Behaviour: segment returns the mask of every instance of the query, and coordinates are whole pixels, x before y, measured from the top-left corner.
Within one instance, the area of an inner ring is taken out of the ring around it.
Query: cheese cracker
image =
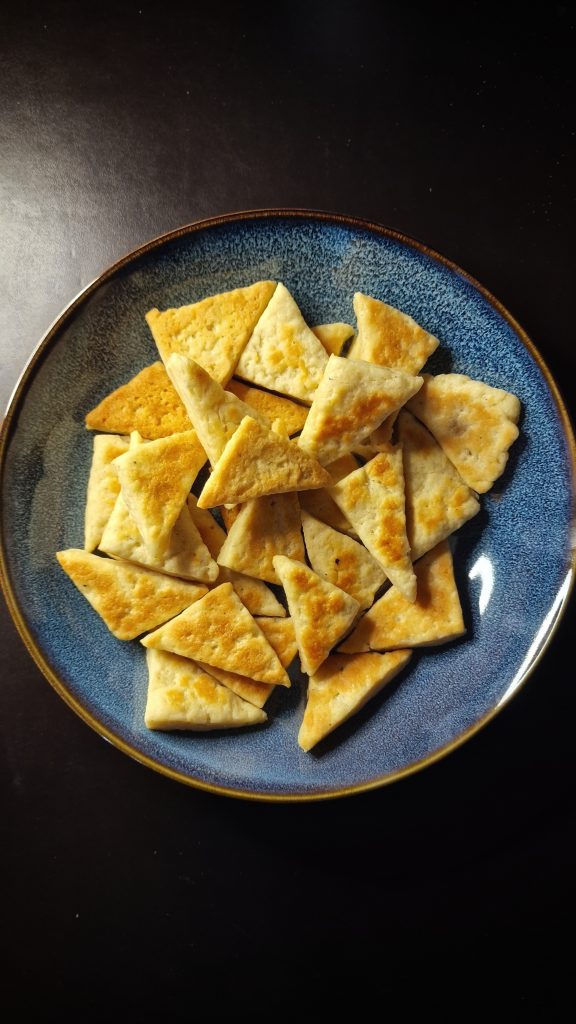
[[[207,508],[222,504],[241,502],[263,495],[325,486],[331,482],[331,478],[318,462],[303,451],[293,442],[283,439],[273,431],[264,427],[251,417],[245,417],[227,444],[203,490],[198,499],[198,507]]]
[[[104,528],[111,514],[120,491],[120,484],[112,461],[128,450],[128,442],[125,438],[114,435],[96,435],[93,440],[93,453],[87,491],[84,527],[84,547],[86,551],[93,551],[99,546]]]
[[[261,413],[222,388],[198,363],[180,354],[174,353],[167,361],[167,371],[188,412],[189,418],[212,465],[216,464],[225,446],[245,416],[250,416],[268,426],[268,421]]]
[[[191,430],[153,441],[125,453],[114,461],[124,500],[145,544],[155,558],[164,557],[168,546],[171,531],[183,507],[193,482],[206,459],[204,451],[200,446],[195,432]]]
[[[274,584],[279,582],[273,563],[274,556],[282,554],[299,561],[304,561],[305,555],[301,531],[300,508],[296,493],[270,495],[250,500],[243,505],[228,534],[218,556],[219,565]]]
[[[185,408],[170,380],[162,362],[158,361],[143,369],[124,385],[107,395],[85,418],[86,426],[91,429],[122,434],[128,434],[137,429],[145,439],[154,439],[190,429],[191,424]]]
[[[453,533],[480,511],[480,505],[476,496],[464,482],[452,464],[427,429],[407,411],[402,410],[398,419],[398,438],[402,448],[405,483],[407,534],[411,549],[411,558],[415,561]]]
[[[318,575],[339,587],[358,601],[361,610],[368,608],[372,604],[376,591],[385,583],[386,575],[380,565],[363,545],[318,520],[305,511],[302,511],[302,522],[307,553],[312,567]]]

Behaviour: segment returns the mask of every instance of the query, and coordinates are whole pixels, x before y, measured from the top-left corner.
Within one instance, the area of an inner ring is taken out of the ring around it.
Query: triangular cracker
[[[402,409],[398,419],[398,437],[402,448],[405,484],[407,534],[411,549],[411,556],[414,562],[459,528],[480,510],[480,505],[475,495],[463,481],[452,464],[427,429],[409,413]]]
[[[191,423],[186,411],[167,374],[163,363],[158,361],[142,370],[127,383],[106,396],[85,418],[86,426],[90,429],[126,434],[136,429],[144,438],[154,439],[190,429]]]
[[[255,616],[265,616],[282,617],[286,616],[286,610],[266,584],[259,580],[251,578],[221,566],[217,583],[231,582],[236,592],[250,613]],[[213,558],[216,560],[226,538],[226,533],[215,520],[210,511],[197,508],[197,498],[191,494],[188,499],[188,508],[204,542],[208,548]]]
[[[284,588],[294,627],[303,672],[312,675],[327,657],[334,646],[344,635],[351,625],[359,611],[359,603],[339,588],[323,579],[316,573],[305,565],[282,556],[275,556],[274,566]]]
[[[183,507],[193,482],[205,461],[205,453],[199,444],[195,431],[191,430],[153,441],[127,452],[115,460],[114,465],[117,471],[123,497],[145,544],[155,558],[163,557],[167,550],[171,531]]]
[[[366,362],[331,355],[317,390],[308,416],[298,442],[300,446],[323,465],[331,463],[341,456],[348,453],[420,389],[423,379]]]
[[[108,555],[148,567],[180,578],[198,580],[205,583],[213,583],[218,579],[219,568],[202,539],[186,504],[185,504],[172,529],[164,557],[156,559],[145,545],[121,494],[120,494],[103,534],[99,548]]]
[[[164,364],[174,351],[196,360],[217,382],[224,383],[231,377],[239,357],[276,288],[275,281],[261,281],[246,287],[215,295],[194,304],[159,312],[156,308],[146,313],[146,320],[150,328]]]
[[[93,551],[98,547],[106,524],[111,514],[120,491],[120,484],[112,461],[128,450],[128,442],[125,438],[114,435],[96,435],[93,440],[93,454],[88,483],[85,511],[84,538],[84,547],[86,551]]]
[[[296,403],[290,399],[251,386],[241,381],[233,379],[226,385],[226,390],[258,413],[270,423],[280,420],[286,433],[291,436],[302,429],[309,411],[308,407]],[[248,414],[258,418],[253,412]]]
[[[374,298],[358,292],[354,296],[353,304],[357,319],[358,333],[349,353],[350,358],[364,360],[411,374],[417,374],[429,357],[439,345],[438,339],[424,330],[407,314]]]
[[[273,565],[273,556],[282,554],[299,561],[304,561],[305,555],[301,530],[300,509],[297,495],[293,493],[284,493],[253,499],[242,506],[239,514],[230,530],[218,556],[219,565],[274,584],[280,583]]]
[[[145,724],[151,730],[181,730],[202,731],[251,725],[266,721],[267,715],[255,706],[244,701],[229,689],[223,686],[192,661],[174,654],[150,649],[146,656],[149,680],[145,713]]]
[[[321,521],[335,529],[355,537],[358,535],[336,504],[325,488],[299,492],[299,501],[302,508]],[[358,468],[358,462],[352,453],[344,456],[325,467],[332,479],[332,483],[336,483],[344,477]]]
[[[379,564],[363,545],[325,524],[304,511],[301,515],[307,554],[313,569],[320,576],[352,596],[359,604],[361,610],[368,608],[372,603],[376,592],[386,580],[386,575]]]
[[[180,354],[174,353],[166,363],[167,371],[188,412],[189,417],[201,443],[212,465],[216,464],[225,446],[245,416],[250,416],[268,426],[268,420],[259,412],[222,388],[198,363]]]
[[[216,587],[184,613],[142,640],[144,646],[169,651],[231,671],[245,674],[257,681],[290,685],[289,679],[275,652],[266,639],[263,633],[234,590],[229,582]]]
[[[198,507],[203,508],[245,501],[263,495],[325,486],[331,483],[331,478],[318,462],[300,449],[295,442],[285,440],[250,417],[245,417],[226,446],[198,500]]]
[[[429,429],[467,484],[479,493],[485,493],[503,472],[508,459],[508,450],[519,434],[517,424],[520,413],[520,403],[515,395],[460,374],[443,374],[436,376],[425,375],[422,391],[411,400],[408,407]]]
[[[258,707],[262,708],[275,687],[271,684],[256,682],[245,676],[234,673],[200,662],[201,667],[214,676],[219,682],[228,687],[239,696]],[[260,618],[255,620],[276,652],[284,668],[288,667],[296,655],[297,650],[292,619],[274,619]]]
[[[378,654],[336,655],[329,657],[309,680],[306,707],[297,742],[303,750],[308,751],[337,727],[357,712],[405,667],[412,653],[409,649],[382,655]]]
[[[254,384],[282,393],[311,404],[317,386],[322,376],[328,357],[321,343],[305,322],[295,301],[283,284],[279,283],[273,296],[259,321],[238,362],[236,375]]]
[[[344,345],[354,334],[354,329],[351,325],[341,322],[335,322],[313,326],[312,330],[315,335],[321,342],[328,354],[332,354],[339,355]]]
[[[382,567],[390,581],[395,584],[409,601],[416,598],[416,582],[410,556],[410,550],[406,532],[404,485],[401,448],[389,446],[387,450],[381,452],[370,461],[329,489],[329,493],[356,530],[361,540]]]
[[[118,560],[99,557],[80,549],[70,549],[56,553],[58,562],[78,589],[104,621],[113,634],[120,640],[131,640],[167,621],[207,593],[207,587],[182,581]]]
[[[340,652],[352,653],[371,650],[381,650],[442,644],[461,636],[466,632],[454,576],[452,558],[448,544],[445,540],[415,564],[417,583],[417,597],[415,603],[408,602],[395,586],[386,592],[361,619],[353,633],[339,648]]]

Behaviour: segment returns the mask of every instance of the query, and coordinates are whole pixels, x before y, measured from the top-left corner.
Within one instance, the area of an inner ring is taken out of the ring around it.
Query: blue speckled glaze
[[[7,441],[2,485],[4,552],[14,595],[32,637],[67,692],[102,729],[160,768],[205,785],[253,795],[303,797],[369,785],[436,754],[501,704],[522,679],[546,639],[558,611],[570,568],[571,467],[569,445],[557,406],[541,370],[513,328],[469,280],[404,240],[374,232],[371,227],[312,217],[246,217],[188,232],[126,263],[104,282],[67,318],[35,366],[16,406]],[[506,474],[482,500],[482,512],[454,537],[456,572],[468,630],[466,640],[415,655],[402,677],[310,755],[302,752],[295,742],[305,700],[301,684],[277,691],[268,703],[269,723],[252,730],[206,734],[164,734],[147,731],[143,719],[147,681],[143,648],[136,642],[122,643],[114,638],[57,565],[54,551],[82,545],[85,493],[93,436],[83,428],[84,414],[106,394],[158,357],[143,316],[148,309],[182,304],[263,278],[281,279],[293,293],[309,323],[353,319],[352,296],[356,289],[380,298],[411,314],[443,343],[426,369],[462,372],[516,393],[522,402],[521,438],[513,448]]]

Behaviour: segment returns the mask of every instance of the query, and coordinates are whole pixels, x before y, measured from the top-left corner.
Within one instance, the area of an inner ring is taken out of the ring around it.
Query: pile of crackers
[[[466,633],[447,538],[480,511],[479,498],[502,473],[518,429],[520,403],[514,395],[459,374],[421,375],[423,366],[440,342],[407,314],[360,292],[353,297],[356,326],[338,323],[309,327],[292,295],[282,283],[262,281],[185,306],[145,315],[162,360],[146,367],[87,414],[85,425],[96,433],[86,501],[84,548],[57,552],[60,565],[120,642],[142,638],[149,676],[145,723],[151,729],[209,730],[261,724],[268,718],[263,708],[274,688],[292,685],[286,670],[297,655],[308,680],[307,702],[297,741],[306,752],[347,719],[406,667],[413,648],[450,642]]]

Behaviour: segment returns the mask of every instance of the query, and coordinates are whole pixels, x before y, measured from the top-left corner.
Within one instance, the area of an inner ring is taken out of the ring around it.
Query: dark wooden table
[[[58,698],[33,664],[1,602],[2,864],[3,1001],[15,1021],[31,1006],[53,1019],[83,1020],[126,1012],[128,1020],[183,1018],[234,1010],[275,1014],[283,1007],[306,1015],[350,994],[357,1000],[373,992],[384,1014],[398,996],[404,1009],[461,1007],[460,1018],[481,1004],[512,1008],[521,1020],[530,1006],[545,1007],[554,1020],[569,982],[562,933],[572,920],[574,755],[573,604],[546,656],[523,690],[490,726],[439,764],[381,791],[315,805],[261,805],[221,798],[184,787],[142,767],[99,738]],[[275,206],[323,209],[364,217],[406,232],[455,260],[505,303],[538,345],[574,411],[574,126],[571,100],[574,22],[568,6],[551,5],[522,21],[479,4],[428,7],[424,14],[397,3],[296,3],[262,11],[242,5],[84,2],[7,2],[0,16],[1,195],[0,399],[4,405],[23,367],[50,322],[80,289],[123,253],[170,228],[221,212]]]

